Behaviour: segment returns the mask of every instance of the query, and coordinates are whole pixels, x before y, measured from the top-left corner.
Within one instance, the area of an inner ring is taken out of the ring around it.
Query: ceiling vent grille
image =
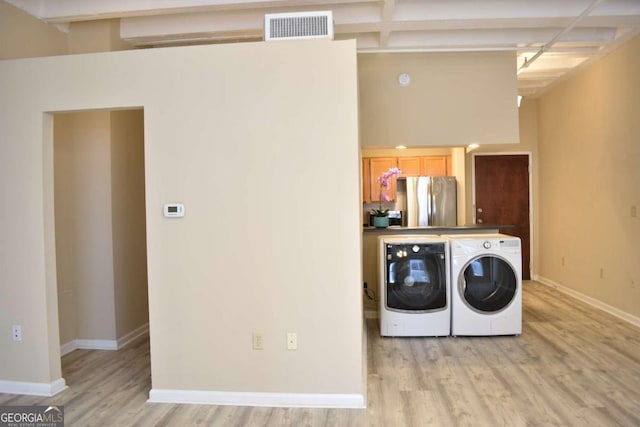
[[[333,40],[334,33],[333,28],[333,20],[331,11],[323,11],[319,12],[307,12],[291,13],[265,14],[265,32],[264,37],[265,41],[277,40],[319,38],[326,38]]]

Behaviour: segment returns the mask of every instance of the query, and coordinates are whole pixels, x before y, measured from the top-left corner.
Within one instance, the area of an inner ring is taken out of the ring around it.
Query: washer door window
[[[511,265],[501,258],[494,256],[481,256],[470,261],[465,268],[460,279],[460,294],[467,305],[477,311],[484,312],[497,312],[507,307],[514,298],[517,291],[518,283],[516,275]]]
[[[426,311],[439,310],[447,307],[445,247],[443,243],[424,244],[387,245],[387,270],[386,307],[391,310],[406,311]]]

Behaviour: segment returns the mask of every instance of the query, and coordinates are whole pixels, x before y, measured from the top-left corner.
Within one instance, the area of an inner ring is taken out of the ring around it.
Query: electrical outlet
[[[295,333],[287,333],[287,349],[290,350],[297,350],[297,334]]]
[[[603,279],[604,277],[604,270],[601,266],[600,271],[600,278]]]
[[[12,325],[12,337],[13,341],[22,341],[22,338],[21,325]]]
[[[631,212],[631,217],[637,217],[637,208],[634,204],[632,207],[631,205],[630,214]]]
[[[264,348],[263,334],[262,333],[254,332],[252,336],[252,341],[253,349],[256,350],[263,350]]]
[[[561,259],[561,265],[564,266],[565,266],[565,259],[564,255]]]

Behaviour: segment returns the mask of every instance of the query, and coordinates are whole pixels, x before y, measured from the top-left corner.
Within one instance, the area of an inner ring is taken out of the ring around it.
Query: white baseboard
[[[141,336],[148,335],[149,331],[149,325],[150,324],[146,323],[121,337],[117,341],[117,349],[121,349],[135,340]]]
[[[60,355],[63,356],[70,353],[78,348],[76,343],[74,339],[72,341],[62,344],[60,348]]]
[[[78,349],[84,349],[109,350],[117,350],[117,340],[102,340],[80,339],[75,340]]]
[[[81,339],[78,339],[65,343],[61,345],[60,351],[61,357],[75,350],[80,349],[108,350],[117,350],[117,340],[95,340]]]
[[[148,402],[155,403],[207,404],[220,405],[245,406],[286,407],[346,408],[365,408],[364,396],[360,394],[323,394],[291,393],[262,393],[240,392],[226,392],[185,390],[151,389]]]
[[[36,383],[28,382],[6,381],[0,381],[0,393],[28,395],[43,396],[54,396],[67,388],[64,378],[61,378],[50,383]]]
[[[116,340],[100,340],[78,339],[62,344],[60,349],[61,357],[77,349],[113,350],[117,350],[122,348],[141,336],[148,334],[149,330],[149,325],[147,323],[128,333],[122,337]]]
[[[640,318],[603,302],[560,284],[549,279],[538,275],[536,275],[532,278],[540,283],[553,288],[561,292],[573,297],[594,307],[604,311],[618,318],[634,325],[640,327]]]

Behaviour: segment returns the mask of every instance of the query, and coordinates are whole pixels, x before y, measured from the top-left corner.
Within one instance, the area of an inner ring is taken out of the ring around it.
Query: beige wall
[[[360,98],[359,108],[360,118],[361,144],[365,147],[394,147],[398,145],[413,147],[444,146],[465,146],[471,143],[518,143],[517,86],[515,56],[512,52],[483,52],[479,53],[446,53],[358,54],[358,67]],[[404,88],[397,83],[397,75],[405,71],[411,75],[411,84]]]
[[[148,296],[146,242],[144,160],[144,110],[120,110],[110,112],[111,126],[111,191],[113,263],[114,281],[114,298],[116,337],[121,338],[148,323]]]
[[[70,23],[68,43],[68,53],[81,53],[102,52],[133,49],[133,47],[120,39],[120,24],[119,20],[101,20],[97,21],[75,22]]]
[[[51,116],[42,112],[143,106],[145,114],[145,166],[152,381],[154,389],[363,394],[361,291],[356,56],[354,42],[292,41],[145,50],[8,61],[0,61],[0,90],[5,100],[0,106],[0,172],[5,202],[11,201],[12,211],[0,210],[0,268],[5,277],[1,284],[0,329],[9,330],[11,324],[22,323],[24,338],[20,344],[9,342],[0,354],[0,379],[48,383],[60,377],[57,320],[51,313],[52,299],[57,307],[54,250]],[[183,219],[163,219],[162,204],[169,201],[185,203],[187,213]],[[251,350],[251,332],[264,333],[265,351]],[[299,350],[286,351],[286,332],[298,333]],[[287,205],[292,193],[296,199],[284,221],[280,207]],[[317,229],[328,215],[332,218],[331,233]],[[330,200],[325,209],[316,209],[318,200]]]
[[[14,6],[0,0],[0,59],[8,59],[66,54],[67,50],[67,39],[66,34],[49,25],[35,19]]]
[[[640,316],[640,217],[631,217],[631,207],[640,205],[640,42],[637,37],[543,96],[538,102],[540,169],[540,276],[603,302],[636,317]]]
[[[0,364],[11,371],[5,361],[18,360],[30,369],[10,376],[0,374],[0,383],[6,378],[39,383],[42,378],[60,379],[60,360],[54,356],[60,349],[59,335],[57,290],[55,286],[45,286],[45,283],[56,283],[55,256],[43,257],[34,263],[14,264],[8,255],[20,257],[34,250],[43,256],[45,251],[55,254],[54,224],[53,191],[53,179],[46,181],[30,181],[26,183],[32,191],[46,191],[41,199],[31,199],[30,192],[18,192],[5,177],[41,169],[39,173],[53,177],[53,146],[42,147],[42,156],[22,170],[11,156],[20,154],[9,146],[10,139],[2,138],[0,142],[0,166],[5,174],[0,184],[2,200],[5,205],[12,200],[27,203],[27,210],[3,211],[8,215],[21,216],[23,220],[29,222],[40,216],[34,226],[27,229],[21,229],[8,223],[0,227],[3,242],[0,246],[0,263],[3,276],[0,293],[0,318],[5,331],[7,319],[12,319],[12,324],[21,325],[28,338],[28,342],[13,343],[8,334],[0,337]],[[31,17],[17,8],[0,1],[0,60],[7,59],[66,54],[67,48],[67,35]],[[53,117],[40,117],[44,124],[42,138],[53,138]],[[1,109],[11,109],[15,107],[4,95]],[[49,385],[48,389],[61,388],[61,383]],[[32,309],[22,310],[23,304],[30,304]],[[20,280],[9,280],[17,273]],[[40,347],[36,349],[33,343],[39,343]],[[16,137],[21,132],[11,132]]]
[[[54,146],[56,245],[56,253],[61,344],[77,339],[115,339],[114,292],[111,193],[110,117],[108,112],[97,111],[73,114],[56,114],[54,121]]]

